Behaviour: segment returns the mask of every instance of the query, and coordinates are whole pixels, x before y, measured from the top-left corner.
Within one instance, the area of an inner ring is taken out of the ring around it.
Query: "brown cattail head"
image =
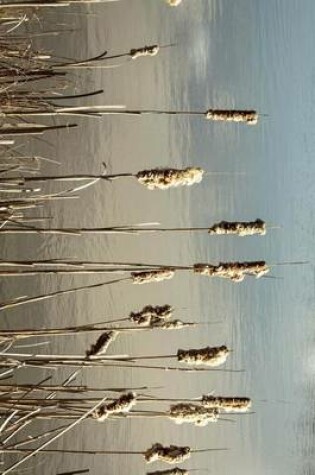
[[[145,186],[150,190],[157,190],[155,189],[165,190],[173,187],[186,186],[190,186],[194,184],[199,183],[202,181],[204,170],[200,168],[196,167],[188,167],[184,169],[166,168],[146,170],[141,171],[136,175],[138,182]]]
[[[172,279],[175,275],[175,271],[172,269],[166,267],[158,270],[153,271],[133,272],[131,274],[132,280],[134,284],[140,285],[148,283],[154,283]]]
[[[215,408],[220,411],[225,412],[247,412],[251,408],[252,402],[250,398],[242,397],[225,397],[209,395],[203,395],[201,402],[202,406],[206,408]]]
[[[133,60],[137,59],[141,57],[152,56],[152,57],[157,55],[160,49],[158,45],[153,45],[149,46],[145,46],[141,48],[135,49],[131,49],[129,54]]]
[[[262,235],[266,235],[266,223],[258,218],[256,221],[250,222],[232,222],[222,221],[213,225],[213,226],[209,228],[208,233],[211,235],[236,235],[241,236]]]
[[[267,266],[265,261],[252,261],[250,262],[235,262],[221,263],[217,265],[207,264],[201,264],[199,263],[194,265],[194,272],[204,276],[213,277],[218,277],[227,279],[231,280],[235,282],[240,282],[244,280],[247,275],[253,276],[259,278],[265,275],[270,271],[270,267]]]
[[[189,423],[193,424],[197,426],[206,426],[210,422],[216,422],[219,416],[219,412],[217,408],[212,408],[214,407],[207,408],[200,405],[193,404],[179,403],[181,404],[171,405],[169,412],[169,418],[173,420],[177,424]]]
[[[232,122],[240,122],[245,123],[249,125],[256,125],[258,122],[258,115],[257,111],[253,110],[221,110],[211,109],[206,112],[206,116],[205,116],[207,120],[217,121]]]
[[[221,365],[226,362],[228,356],[231,351],[224,345],[218,347],[207,347],[199,349],[189,349],[187,350],[179,349],[177,353],[177,358],[179,362],[186,363],[190,365],[206,365],[212,367],[216,367]]]
[[[175,7],[181,4],[182,0],[166,0],[166,2],[169,6],[174,7]]]
[[[188,447],[181,447],[172,445],[165,447],[158,443],[156,443],[144,453],[145,462],[150,463],[157,461],[161,461],[170,464],[174,464],[181,463],[190,458],[191,454],[191,449]]]
[[[137,395],[133,392],[129,392],[122,395],[117,399],[109,403],[103,405],[94,412],[94,417],[98,422],[102,422],[106,420],[109,416],[113,414],[126,413],[130,411],[135,405],[137,401]]]
[[[185,323],[178,319],[173,319],[175,320],[165,321],[153,321],[151,326],[152,328],[156,328],[164,330],[177,330],[185,328],[194,324],[190,323]]]
[[[162,306],[154,306],[148,305],[144,307],[141,311],[137,312],[131,312],[129,316],[130,321],[140,326],[149,326],[153,323],[158,322],[164,322],[169,319],[172,315],[174,310],[171,306],[166,304]]]
[[[106,353],[108,348],[113,341],[117,338],[119,332],[117,331],[107,331],[102,334],[98,339],[95,344],[92,344],[90,349],[86,352],[86,356],[89,357],[96,356],[100,356]]]
[[[187,470],[176,467],[175,468],[166,470],[151,472],[147,472],[147,474],[145,475],[189,475],[189,471]]]

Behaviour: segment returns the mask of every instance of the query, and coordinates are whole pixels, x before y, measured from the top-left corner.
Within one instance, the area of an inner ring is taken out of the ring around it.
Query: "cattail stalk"
[[[4,230],[0,230],[3,234],[44,234],[53,235],[55,234],[80,236],[98,234],[134,234],[132,235],[166,233],[207,232],[209,236],[216,235],[227,235],[248,236],[256,234],[263,235],[270,229],[279,229],[279,226],[269,226],[263,221],[258,219],[253,222],[229,222],[223,221],[210,227],[181,227],[171,228],[151,227],[147,225],[137,226],[133,227],[128,225],[124,226],[97,228],[42,228],[22,229],[13,227]],[[257,227],[253,227],[256,222]]]
[[[64,435],[87,418],[91,414],[96,410],[102,405],[106,398],[104,398],[85,413],[79,418],[65,428],[61,430],[58,434],[54,436],[46,442],[36,449],[28,452],[28,454],[17,462],[12,465],[7,469],[2,472],[2,475],[6,475],[13,471],[32,457],[45,449],[53,442],[58,439]],[[24,450],[22,449],[16,449],[19,450]]]
[[[188,167],[184,169],[166,168],[159,168],[139,171],[138,173],[123,173],[108,175],[77,175],[55,176],[49,176],[45,177],[41,176],[23,177],[23,180],[19,177],[9,177],[4,179],[5,183],[15,182],[19,180],[25,183],[30,182],[56,182],[79,181],[83,181],[93,179],[105,180],[109,181],[121,178],[134,178],[141,184],[150,190],[155,190],[157,189],[164,190],[175,187],[188,186],[201,182],[205,172],[201,168],[195,167]]]
[[[171,445],[169,447],[165,447],[157,443],[147,450],[145,452],[141,451],[95,450],[76,450],[54,449],[41,449],[40,452],[44,454],[56,454],[61,453],[65,455],[142,455],[147,463],[151,463],[155,461],[162,461],[169,464],[181,463],[189,458],[193,454],[203,453],[215,451],[224,451],[229,450],[224,448],[198,449],[192,449],[188,447],[182,447]],[[4,449],[2,453],[7,454],[18,453],[16,454],[30,453],[30,449]],[[5,475],[10,472],[4,472]]]
[[[176,358],[178,362],[185,363],[189,365],[204,365],[215,368],[225,363],[231,351],[225,345],[218,347],[207,347],[199,349],[187,349],[189,350],[178,349],[177,354],[165,355],[143,356],[104,356],[107,350],[109,345],[117,336],[118,332],[111,331],[102,334],[95,344],[86,352],[86,357],[78,355],[53,355],[37,354],[39,355],[6,352],[3,356],[5,358],[13,358],[26,359],[26,361],[41,362],[45,362],[49,363],[54,362],[58,363],[71,362],[86,362],[86,359],[91,360],[90,362],[127,361],[149,360],[156,359]]]

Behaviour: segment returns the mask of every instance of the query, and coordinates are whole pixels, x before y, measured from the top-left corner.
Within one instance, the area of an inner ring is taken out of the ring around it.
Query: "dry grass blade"
[[[110,281],[103,282],[89,285],[82,286],[66,290],[63,290],[37,296],[33,297],[20,298],[18,301],[0,304],[0,311],[15,308],[24,305],[37,302],[43,301],[57,297],[63,295],[67,295],[78,292],[89,290],[91,289],[104,287],[104,286],[118,283],[129,280],[129,278],[120,278],[122,279],[117,279]]]
[[[31,458],[48,447],[51,443],[55,441],[64,435],[82,422],[94,412],[99,407],[105,402],[106,398],[105,396],[101,401],[98,402],[95,406],[88,410],[85,414],[69,425],[64,429],[63,429],[56,435],[36,449],[32,451],[27,455],[17,462],[12,465],[7,469],[2,472],[2,475],[6,475],[10,473],[15,470]]]

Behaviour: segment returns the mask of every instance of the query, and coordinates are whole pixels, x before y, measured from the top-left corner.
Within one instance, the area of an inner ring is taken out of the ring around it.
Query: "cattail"
[[[146,451],[144,456],[147,463],[151,463],[157,461],[161,461],[170,464],[174,464],[181,463],[190,458],[191,454],[191,449],[188,447],[181,447],[173,445],[166,447],[159,443],[155,443]]]
[[[175,467],[175,468],[167,470],[151,472],[147,472],[147,474],[145,475],[189,475],[189,471],[185,469],[180,469],[182,468]]]
[[[159,52],[160,48],[159,45],[152,45],[150,46],[145,46],[141,48],[135,49],[131,49],[129,54],[133,60],[137,59],[141,57],[152,56],[150,57],[156,56]]]
[[[170,419],[175,421],[176,424],[190,423],[199,426],[206,426],[210,422],[217,422],[219,416],[219,412],[217,408],[207,408],[200,405],[183,403],[178,404],[170,406],[169,417]]]
[[[85,353],[88,358],[92,356],[100,356],[105,354],[110,345],[117,337],[119,332],[117,331],[107,331],[109,332],[104,332],[98,339],[95,344],[92,344],[90,349]]]
[[[218,347],[207,347],[200,349],[191,349],[185,350],[180,348],[177,353],[177,358],[179,362],[183,362],[192,365],[205,365],[213,367],[219,366],[226,362],[228,356],[231,351],[224,345]]]
[[[266,223],[258,218],[256,221],[250,222],[232,222],[222,221],[213,225],[213,226],[209,228],[208,233],[211,235],[237,235],[241,236],[262,235],[266,235]]]
[[[105,404],[100,407],[94,414],[94,418],[99,422],[105,421],[110,415],[115,414],[127,413],[134,407],[137,401],[137,397],[136,393],[132,392],[127,393],[122,395],[117,399],[110,403]]]
[[[158,168],[147,170],[142,170],[136,173],[119,173],[108,175],[103,174],[99,175],[92,174],[86,175],[71,175],[49,176],[41,176],[23,177],[23,183],[32,182],[63,182],[74,181],[79,182],[87,180],[98,180],[109,181],[124,178],[134,178],[148,189],[153,190],[159,189],[164,190],[181,186],[189,186],[201,182],[205,171],[198,167],[188,167],[184,169],[166,168]],[[56,109],[56,112],[70,114],[71,112],[78,113],[78,108],[64,108],[62,109]],[[10,183],[16,180],[21,180],[21,177],[10,177],[5,179],[5,183]],[[95,114],[95,111],[82,108],[81,113],[90,114]],[[106,114],[99,109],[95,110],[99,114]]]
[[[151,324],[151,328],[155,328],[165,330],[177,330],[191,326],[195,325],[194,323],[188,322],[184,322],[178,319],[173,319],[175,320],[165,321],[156,321],[158,322],[153,321]]]
[[[209,395],[203,395],[201,402],[202,406],[206,408],[215,408],[220,411],[227,412],[247,412],[251,407],[252,403],[251,399],[244,397],[224,397]]]
[[[181,4],[182,0],[166,0],[166,2],[169,6],[174,7],[175,7]]]
[[[266,261],[254,261],[250,262],[240,262],[220,263],[219,265],[205,264],[194,264],[194,272],[205,276],[214,277],[218,277],[227,279],[231,280],[235,282],[240,282],[244,280],[247,275],[253,276],[259,278],[265,275],[270,271],[270,267],[266,265]]]
[[[150,190],[160,189],[165,190],[173,187],[184,186],[190,186],[196,183],[200,183],[202,180],[204,172],[201,168],[195,167],[188,167],[185,169],[169,169],[165,168],[157,169],[145,170],[138,172],[136,176],[139,183],[140,183]]]
[[[221,110],[211,109],[206,112],[206,119],[214,121],[235,122],[240,122],[245,123],[249,125],[256,125],[258,122],[258,113],[254,110]]]
[[[158,270],[150,271],[136,272],[132,272],[131,274],[132,282],[135,284],[140,285],[150,283],[154,283],[172,279],[174,277],[175,273],[173,269],[165,267]]]
[[[135,312],[131,312],[129,316],[130,321],[140,326],[150,326],[158,322],[163,322],[169,319],[172,315],[174,310],[171,306],[166,304],[162,306],[154,306],[148,305],[144,307],[141,311]]]

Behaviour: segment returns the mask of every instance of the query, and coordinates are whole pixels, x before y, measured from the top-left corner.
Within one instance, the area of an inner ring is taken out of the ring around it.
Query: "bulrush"
[[[215,408],[223,412],[247,412],[251,408],[252,402],[250,398],[242,397],[225,397],[209,395],[203,395],[201,402],[202,406],[206,408]]]
[[[175,187],[184,186],[190,186],[194,184],[199,183],[202,181],[204,170],[198,167],[188,167],[184,169],[164,168],[139,171],[136,176],[139,183],[145,186],[150,190],[155,190],[157,189],[164,190]]]
[[[107,331],[102,334],[98,339],[95,344],[92,344],[90,349],[86,352],[86,356],[89,358],[95,356],[99,356],[104,355],[107,351],[110,345],[117,337],[119,332],[117,331]]]
[[[136,324],[140,326],[150,326],[154,323],[159,322],[164,322],[170,319],[173,313],[174,308],[167,304],[162,306],[155,306],[147,305],[141,310],[137,312],[132,312],[128,315],[131,322]]]
[[[188,447],[183,447],[172,445],[166,447],[159,443],[155,443],[145,452],[144,456],[147,463],[151,463],[157,461],[161,461],[170,464],[174,464],[181,463],[190,458],[191,454],[191,449]]]
[[[166,2],[169,6],[174,7],[175,7],[181,4],[182,2],[182,0],[166,0]]]
[[[177,358],[179,362],[186,363],[190,365],[206,365],[212,367],[216,367],[221,365],[225,363],[229,355],[230,351],[225,345],[218,347],[207,347],[199,349],[191,349],[185,350],[180,348],[177,353]]]
[[[170,407],[169,414],[169,418],[177,424],[189,423],[198,426],[206,426],[210,422],[214,422],[218,421],[219,413],[218,409],[213,407],[207,408],[203,406],[189,403],[179,403]]]
[[[210,227],[208,233],[211,235],[236,235],[241,236],[262,235],[266,235],[266,223],[258,218],[256,221],[250,222],[232,222],[222,221],[213,225],[214,226]]]
[[[158,270],[150,271],[136,272],[132,272],[131,274],[132,282],[135,284],[140,285],[150,283],[155,283],[160,282],[165,280],[169,280],[173,278],[175,274],[174,270],[170,268],[165,267]]]
[[[184,322],[178,319],[173,319],[175,320],[157,322],[153,322],[151,326],[151,328],[155,328],[165,330],[177,330],[193,326],[196,324],[192,322]]]
[[[206,119],[214,121],[235,122],[240,122],[245,123],[249,125],[256,125],[258,122],[258,115],[257,111],[253,110],[225,110],[211,109],[206,112]]]
[[[129,54],[133,60],[137,59],[141,57],[151,56],[151,57],[155,56],[159,53],[160,49],[161,48],[157,45],[152,45],[150,46],[146,46],[136,49],[131,49]]]
[[[133,392],[129,392],[122,395],[117,399],[109,403],[103,405],[94,412],[94,417],[98,422],[102,422],[106,420],[110,415],[115,414],[123,414],[129,412],[135,405],[137,401],[137,394]]]
[[[205,276],[212,277],[218,277],[228,279],[235,282],[242,282],[246,276],[253,276],[257,278],[263,277],[265,275],[270,271],[270,267],[266,265],[266,261],[253,261],[249,262],[235,262],[221,263],[217,265],[207,264],[194,264],[194,272]]]
[[[189,475],[189,471],[187,470],[176,467],[175,468],[167,470],[158,471],[152,472],[147,472],[147,474],[145,475]]]

